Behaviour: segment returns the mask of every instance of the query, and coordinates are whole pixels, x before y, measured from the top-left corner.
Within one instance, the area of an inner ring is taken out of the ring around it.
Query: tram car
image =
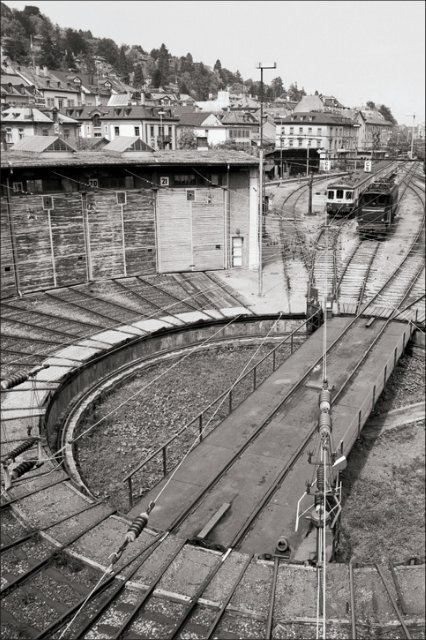
[[[380,178],[375,181],[361,194],[360,199],[358,216],[358,232],[361,237],[385,237],[389,231],[394,221],[398,204],[398,186],[395,181],[395,174],[391,174],[385,178]]]
[[[326,210],[328,215],[333,218],[348,217],[353,217],[357,210],[360,193],[365,189],[372,180],[373,176],[364,177],[360,181],[359,176],[355,175],[342,178],[338,181],[328,184],[327,189]]]
[[[327,189],[326,209],[327,213],[330,218],[353,217],[358,213],[359,201],[361,195],[375,179],[377,172],[381,171],[391,164],[388,161],[384,162],[379,161],[375,163],[374,172],[366,174],[365,171],[358,171],[348,176],[343,176],[335,181],[328,184]]]

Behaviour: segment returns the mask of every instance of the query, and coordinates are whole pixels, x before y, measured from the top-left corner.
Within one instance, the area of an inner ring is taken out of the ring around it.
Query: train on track
[[[395,174],[391,174],[384,178],[378,179],[371,184],[360,196],[358,216],[358,232],[361,237],[383,237],[387,235],[394,221],[398,204],[398,186],[395,180]]]
[[[327,185],[326,211],[330,218],[354,217],[359,212],[359,201],[362,194],[383,172],[388,167],[390,168],[390,162],[376,162],[373,173],[367,173],[364,171],[358,171],[347,176],[344,176]]]

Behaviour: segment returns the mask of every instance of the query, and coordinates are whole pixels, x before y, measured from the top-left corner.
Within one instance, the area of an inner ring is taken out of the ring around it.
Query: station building
[[[122,144],[119,151],[74,151],[68,143],[56,137],[32,136],[22,140],[10,150],[2,152],[1,235],[1,284],[3,297],[34,291],[77,284],[99,279],[158,273],[228,269],[257,269],[259,260],[258,235],[259,172],[257,159],[240,151],[219,150],[151,151],[141,150],[130,138],[128,147]]]

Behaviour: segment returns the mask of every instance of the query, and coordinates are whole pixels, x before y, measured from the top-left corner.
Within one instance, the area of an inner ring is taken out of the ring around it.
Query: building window
[[[13,182],[12,184],[12,188],[15,193],[22,192],[24,191],[22,182]]]
[[[308,144],[307,142],[309,148],[310,147],[312,146],[312,139],[308,139]]]
[[[312,129],[310,126],[308,129],[308,135],[312,135]]]
[[[318,148],[321,147],[321,139],[317,139],[316,144],[317,142],[317,146]]]
[[[48,129],[42,129],[42,135],[44,136],[48,136],[49,134],[49,133]]]
[[[6,141],[7,143],[11,143],[12,141],[12,129],[10,128],[6,128]]]
[[[70,130],[68,129],[64,129],[63,132],[63,136],[65,140],[69,139],[70,135]]]
[[[103,137],[102,136],[102,134],[98,132],[96,132],[95,134],[94,132],[94,137],[99,138]]]
[[[22,139],[24,136],[24,130],[23,128],[19,128],[18,131],[18,135],[19,139]]]
[[[68,107],[74,107],[75,105],[75,101],[72,99],[68,99],[67,101]]]
[[[299,127],[299,134],[303,134],[303,127]]]
[[[114,132],[115,136],[120,136],[120,131],[119,126],[115,126],[114,128]]]
[[[303,146],[303,141],[302,139],[298,139],[298,146],[301,147]]]
[[[294,134],[294,127],[289,127],[289,134],[292,135]]]
[[[64,100],[63,98],[58,98],[58,108],[61,109],[63,108]]]
[[[319,127],[317,129],[317,135],[321,136],[322,134],[322,129],[323,128]]]
[[[139,126],[135,126],[134,129],[134,135],[138,137],[140,136],[140,128]]]
[[[150,126],[150,135],[152,139],[155,135],[154,130],[154,126]]]
[[[288,146],[293,146],[293,139],[289,139],[288,144],[290,145]]]
[[[93,118],[93,127],[96,128],[101,128],[101,123],[99,115],[95,114]]]
[[[90,133],[90,129],[91,131],[90,126],[91,125],[86,125],[86,132],[89,133]]]

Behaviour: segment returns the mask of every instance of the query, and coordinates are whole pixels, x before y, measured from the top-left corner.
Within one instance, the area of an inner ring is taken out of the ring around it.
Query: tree
[[[374,102],[372,101],[367,101],[366,105],[368,109],[375,110],[376,108],[376,106]]]
[[[283,94],[284,90],[284,86],[281,77],[278,77],[273,79],[271,83],[271,87],[273,91],[274,97],[277,98],[281,96]]]
[[[76,64],[75,61],[73,54],[71,50],[67,49],[66,51],[65,60],[65,64],[68,70],[69,69],[75,69]]]
[[[41,34],[42,36],[42,40],[40,49],[39,64],[46,66],[50,69],[58,69],[61,63],[62,53],[58,39],[59,30],[54,32],[52,38],[52,31],[49,25],[46,25],[43,29]]]
[[[88,50],[88,45],[84,37],[78,32],[72,29],[67,29],[65,35],[65,45],[66,49],[71,51],[74,55],[78,55],[81,53],[86,53]]]
[[[159,54],[157,60],[158,68],[161,74],[163,84],[167,82],[170,69],[169,60],[170,56],[169,52],[163,42],[160,47]]]
[[[7,33],[1,35],[4,43],[4,54],[16,62],[24,64],[29,61],[29,55],[30,51],[29,42],[25,35],[25,32],[21,24],[17,20],[12,20],[8,25]]]
[[[378,110],[384,118],[386,120],[390,122],[395,125],[398,123],[392,114],[390,109],[385,105],[381,105]]]
[[[220,76],[222,69],[221,61],[218,59],[217,59],[213,68],[213,71],[218,73]]]
[[[118,69],[120,75],[124,78],[125,82],[128,82],[128,74],[129,70],[128,63],[126,55],[126,48],[123,44],[120,48],[119,52]]]
[[[178,149],[192,149],[197,148],[197,141],[193,130],[184,128],[181,132],[178,139]]]
[[[98,41],[97,45],[96,54],[104,58],[110,64],[114,67],[118,66],[119,56],[119,48],[113,40],[109,38],[103,38]]]
[[[159,69],[155,69],[152,74],[151,81],[151,86],[154,88],[158,88],[160,87],[162,82],[162,78],[161,73]]]
[[[144,77],[142,68],[141,64],[137,64],[135,67],[134,75],[133,80],[133,84],[135,88],[140,88],[143,86],[144,82]]]

